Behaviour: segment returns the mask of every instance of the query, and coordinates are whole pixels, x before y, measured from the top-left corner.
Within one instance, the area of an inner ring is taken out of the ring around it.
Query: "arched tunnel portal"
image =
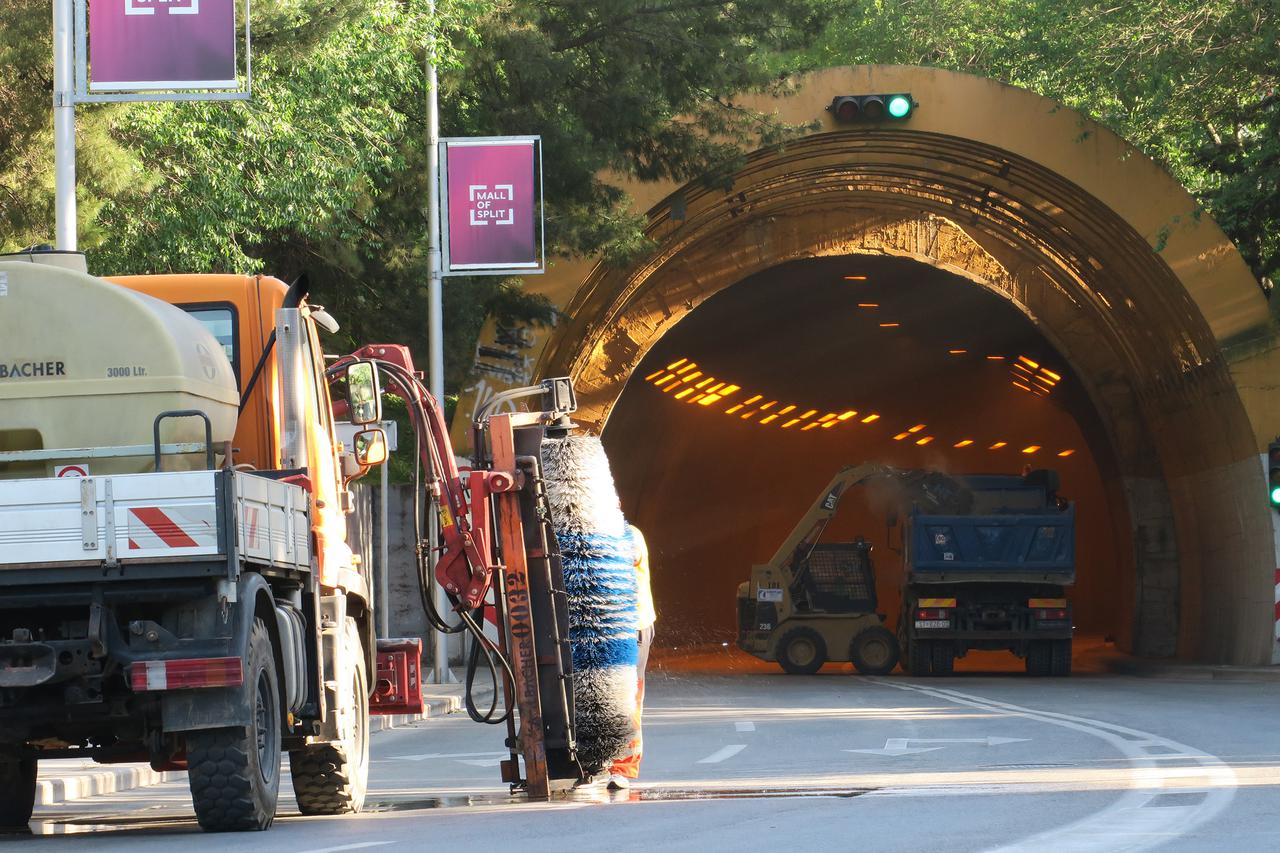
[[[1274,651],[1274,535],[1258,453],[1278,413],[1256,383],[1275,360],[1267,301],[1227,239],[1166,174],[1109,132],[1038,96],[986,80],[928,68],[862,67],[825,71],[802,80],[792,98],[753,104],[797,123],[818,119],[818,130],[779,147],[749,153],[728,189],[692,185],[632,191],[647,209],[655,252],[629,268],[564,263],[537,286],[561,305],[565,318],[538,348],[535,375],[573,375],[578,389],[581,424],[604,433],[625,508],[652,540],[659,615],[676,636],[706,640],[731,637],[733,587],[768,556],[840,465],[875,460],[967,472],[1056,467],[1081,509],[1077,624],[1140,654],[1252,663],[1270,662]],[[921,106],[907,124],[841,125],[822,117],[832,95],[909,90]],[[892,613],[893,552],[878,508],[855,502],[843,531],[864,533],[880,546],[882,609]]]

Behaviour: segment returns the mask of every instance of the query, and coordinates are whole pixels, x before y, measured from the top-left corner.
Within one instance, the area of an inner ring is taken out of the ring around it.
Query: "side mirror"
[[[381,420],[381,392],[376,365],[368,361],[356,361],[346,367],[347,396],[350,422],[357,425],[373,423]]]
[[[388,457],[388,449],[385,431],[380,428],[362,430],[354,436],[354,453],[357,463],[364,468],[376,466],[384,463]]]

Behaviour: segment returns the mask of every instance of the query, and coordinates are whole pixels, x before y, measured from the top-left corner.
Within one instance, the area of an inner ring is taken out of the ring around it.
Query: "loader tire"
[[[1034,677],[1044,677],[1052,674],[1053,646],[1052,641],[1039,640],[1028,643],[1025,663],[1027,675]]]
[[[348,649],[353,649],[354,667],[345,677],[346,690],[342,693],[337,711],[341,716],[339,726],[342,735],[341,742],[310,745],[290,752],[291,774],[299,811],[305,815],[336,815],[358,812],[363,806],[367,790],[369,763],[369,721],[366,665],[359,632],[354,619],[347,618],[345,642]]]
[[[258,618],[251,629],[245,673],[251,719],[250,726],[191,731],[186,735],[190,790],[198,822],[202,829],[213,832],[264,830],[272,825],[277,805],[280,780],[281,734],[280,692],[271,638],[264,622]]]
[[[33,810],[37,784],[37,760],[33,758],[2,757],[0,761],[0,829],[17,829],[28,826]]]
[[[858,633],[850,643],[850,659],[858,672],[863,675],[888,675],[897,665],[900,654],[898,642],[895,636],[883,626],[873,626]]]
[[[1050,668],[1050,674],[1055,677],[1065,677],[1070,676],[1072,667],[1072,641],[1069,639],[1052,641]]]
[[[800,626],[789,630],[779,639],[776,656],[779,664],[788,674],[811,675],[819,671],[827,659],[827,650],[825,642],[819,633],[811,628]]]
[[[907,642],[905,647],[907,651],[905,666],[907,673],[914,677],[926,677],[932,674],[932,645],[929,641],[916,640]]]
[[[947,641],[933,641],[931,652],[931,667],[933,676],[949,676],[953,674],[954,670],[955,651],[952,643]]]

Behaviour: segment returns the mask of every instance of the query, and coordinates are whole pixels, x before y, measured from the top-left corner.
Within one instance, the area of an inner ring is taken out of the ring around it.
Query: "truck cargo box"
[[[999,515],[973,515],[951,516],[916,514],[912,516],[910,550],[907,567],[909,583],[986,581],[1035,582],[1069,585],[1075,580],[1074,527],[1074,505],[1061,512]]]
[[[307,494],[303,487],[247,472],[202,471],[0,481],[0,585],[19,570],[41,570],[45,581],[58,581],[58,568],[118,566],[115,576],[130,577],[129,566],[185,562],[206,562],[208,573],[226,574],[228,553],[253,563],[297,570],[309,570],[311,554]]]

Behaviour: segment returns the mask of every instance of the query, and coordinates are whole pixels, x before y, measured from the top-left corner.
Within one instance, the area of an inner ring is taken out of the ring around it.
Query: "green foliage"
[[[1090,0],[845,0],[838,22],[801,56],[811,64],[897,63],[940,66],[996,78],[1049,96],[1098,120],[1166,166],[1202,203],[1235,242],[1258,277],[1275,278],[1280,271],[1280,75],[1280,5],[1273,0],[1159,0],[1106,4]]]

